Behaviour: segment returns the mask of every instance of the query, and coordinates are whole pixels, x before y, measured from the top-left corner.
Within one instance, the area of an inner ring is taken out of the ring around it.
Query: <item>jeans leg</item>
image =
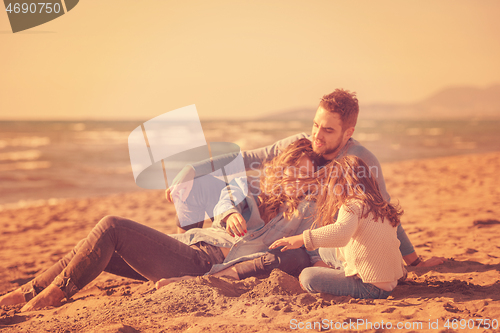
[[[213,266],[197,251],[171,237],[156,230],[130,220],[118,217],[109,216],[102,219],[89,234],[67,266],[55,279],[53,283],[57,286],[69,297],[85,286],[101,273],[107,266],[115,251],[131,267],[141,275],[152,281],[156,281],[162,278],[177,277],[185,275],[203,275]]]
[[[297,277],[304,268],[310,266],[310,258],[305,249],[303,248],[296,249],[280,252],[281,248],[274,249],[268,252],[264,255],[258,258],[238,263],[234,265],[240,280],[249,277],[254,276],[256,277],[267,276],[271,273],[273,269],[277,268],[293,276]]]
[[[20,287],[26,301],[27,302],[37,295],[49,285],[64,269],[72,259],[85,240],[81,240],[74,248],[55,264],[27,283]],[[141,275],[131,267],[116,253],[114,253],[104,271],[120,276],[138,280],[147,281],[147,279]]]
[[[319,256],[320,256],[322,261],[329,266],[336,269],[343,269],[343,265],[342,261],[337,258],[336,253],[336,249],[334,248],[319,248],[318,251]]]
[[[122,257],[115,252],[112,256],[109,262],[104,271],[115,275],[142,281],[148,281],[147,279],[136,271],[128,264],[124,261]]]
[[[310,257],[304,248],[300,248],[281,252],[281,247],[270,251],[270,254],[272,254],[279,258],[279,264],[277,268],[293,276],[298,277],[304,268],[309,267],[311,264]]]
[[[29,301],[49,285],[51,284],[55,277],[56,277],[61,273],[71,260],[84,242],[84,240],[82,240],[68,253],[65,256],[52,266],[36,277],[32,280],[20,287],[26,301]]]
[[[299,278],[301,284],[308,292],[315,293],[327,293],[339,296],[351,296],[357,298],[387,298],[391,292],[385,291],[378,288],[372,284],[363,282],[362,280],[353,276],[345,277],[345,271],[322,267],[310,267],[303,270]]]
[[[213,210],[219,199],[221,194],[221,190],[226,186],[226,183],[210,175],[206,175],[202,177],[194,179],[192,189],[188,197],[185,202],[179,201],[175,203],[176,210],[178,215],[177,226],[187,231],[192,228],[202,228],[206,212],[213,222]]]

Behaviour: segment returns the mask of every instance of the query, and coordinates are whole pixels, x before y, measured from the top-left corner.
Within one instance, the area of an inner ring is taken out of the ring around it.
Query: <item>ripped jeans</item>
[[[213,264],[218,264],[224,262],[224,255],[219,248],[202,242],[189,246],[161,232],[136,222],[116,216],[106,216],[93,229],[86,238],[81,241],[66,255],[62,259],[40,275],[21,287],[24,296],[27,302],[52,283],[62,290],[68,299],[98,276],[103,270],[118,275],[135,279],[156,281],[162,278],[179,277],[186,275],[199,276],[204,274],[210,270]]]

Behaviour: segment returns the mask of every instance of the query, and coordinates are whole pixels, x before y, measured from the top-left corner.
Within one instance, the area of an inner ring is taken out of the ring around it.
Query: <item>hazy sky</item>
[[[11,32],[6,12],[0,11],[0,119],[149,119],[165,112],[195,103],[201,118],[247,118],[282,110],[306,107],[315,108],[322,95],[340,87],[357,92],[362,105],[377,102],[414,102],[450,85],[471,85],[483,87],[500,82],[500,0],[403,1],[254,1],[82,0],[72,11],[46,24],[15,34]]]

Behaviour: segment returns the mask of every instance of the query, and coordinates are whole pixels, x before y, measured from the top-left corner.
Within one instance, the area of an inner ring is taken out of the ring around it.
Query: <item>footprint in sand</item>
[[[478,227],[479,228],[489,225],[491,225],[500,224],[500,221],[492,219],[488,219],[486,220],[477,220],[473,221],[473,225]]]

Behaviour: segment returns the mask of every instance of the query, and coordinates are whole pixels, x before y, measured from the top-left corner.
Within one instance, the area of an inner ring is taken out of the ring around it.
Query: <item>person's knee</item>
[[[97,225],[101,230],[108,230],[112,228],[115,228],[122,225],[126,219],[122,218],[118,216],[108,215],[101,219]]]
[[[309,257],[305,251],[300,251],[294,250],[282,252],[281,251],[271,250],[261,257],[256,260],[256,266],[263,271],[270,273],[273,269],[277,268],[289,274],[294,276],[298,276],[302,269],[310,265],[310,261]]]
[[[273,256],[276,263],[276,267],[289,274],[296,277],[300,274],[303,269],[311,265],[310,261],[310,257],[307,253],[303,248],[296,249],[282,252],[276,249],[267,254],[269,256]]]
[[[217,202],[220,195],[220,193],[223,188],[227,186],[226,182],[223,181],[211,175],[206,175],[201,178],[197,178],[198,182],[194,182],[193,188],[195,188],[195,193],[204,200],[208,200],[213,199],[214,195]]]
[[[316,274],[315,273],[315,269],[312,267],[307,268],[303,269],[299,276],[299,282],[302,288],[307,291],[310,292],[315,292],[313,287],[315,283]]]
[[[296,271],[297,271],[296,275],[299,275],[303,269],[307,268],[307,267],[311,266],[311,260],[309,254],[303,248],[299,248],[300,251],[295,252],[294,259],[296,263]]]

